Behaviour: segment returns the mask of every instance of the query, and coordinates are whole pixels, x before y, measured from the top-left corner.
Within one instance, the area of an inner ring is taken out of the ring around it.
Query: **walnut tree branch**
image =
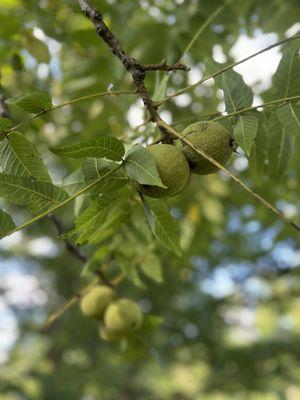
[[[103,40],[117,58],[121,61],[125,68],[132,76],[133,82],[145,105],[150,115],[152,121],[155,122],[160,118],[157,112],[157,106],[154,104],[144,83],[145,75],[146,71],[152,71],[161,70],[165,71],[188,70],[188,67],[179,62],[172,66],[166,64],[165,60],[157,64],[141,64],[135,59],[129,56],[121,46],[119,42],[105,23],[101,14],[98,10],[91,6],[88,0],[77,0],[83,13],[88,17],[93,24],[99,37]]]

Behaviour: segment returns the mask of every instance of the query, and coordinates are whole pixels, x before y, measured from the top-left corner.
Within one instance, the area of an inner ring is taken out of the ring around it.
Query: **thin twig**
[[[300,38],[300,33],[297,34],[288,38],[275,43],[259,51],[254,53],[247,57],[241,60],[231,64],[212,74],[205,77],[201,79],[195,83],[187,86],[177,91],[163,100],[159,102],[156,103],[157,108],[158,107],[177,96],[203,83],[210,79],[211,79],[233,68],[238,65],[247,61],[265,52],[283,44],[290,41]]]
[[[100,97],[114,95],[130,95],[137,94],[137,92],[135,91],[104,91],[106,92],[102,92],[94,93],[89,95],[83,96],[69,100],[66,102],[56,105],[49,109],[41,111],[30,118],[26,121],[18,124],[4,131],[7,136],[12,132],[29,122],[36,119],[41,116],[53,111],[57,110],[75,103],[83,101],[88,100],[95,97]]]
[[[63,239],[66,249],[76,258],[85,263],[86,261],[87,263],[88,259],[85,255],[81,253],[77,246],[76,247],[73,243],[66,239]],[[56,228],[59,235],[62,235],[64,232],[64,230],[62,222],[55,214],[49,214],[48,217],[53,223]]]
[[[149,113],[152,121],[154,122],[159,119],[156,106],[153,102],[145,85],[144,80],[146,71],[153,71],[162,70],[166,71],[185,70],[189,69],[181,63],[177,63],[172,66],[167,65],[165,61],[158,64],[141,64],[135,59],[129,56],[121,46],[119,42],[115,36],[105,23],[100,12],[98,10],[91,6],[88,0],[77,0],[83,13],[88,17],[93,24],[99,37],[103,40],[113,53],[122,63],[125,68],[131,75],[134,84],[143,101],[143,102]]]
[[[212,20],[218,16],[221,12],[225,8],[226,4],[223,4],[212,13],[200,27],[186,47],[182,53],[182,54],[178,62],[182,62],[184,55],[188,52],[199,37],[201,34],[205,29],[212,21]]]
[[[89,285],[74,295],[62,306],[55,312],[48,317],[42,328],[43,331],[48,330],[52,324],[58,320],[67,310],[75,304],[78,303],[76,302],[91,289],[97,284],[94,283]]]
[[[294,96],[275,100],[258,105],[235,111],[236,112],[229,113],[213,119],[213,121],[217,121],[232,117],[236,115],[239,115],[248,112],[250,112],[259,108],[262,108],[274,106],[282,103],[286,103],[292,101],[298,100],[300,99],[300,95],[296,96]]]
[[[271,204],[269,202],[253,191],[240,179],[232,173],[222,165],[202,150],[191,143],[187,138],[182,135],[169,125],[162,120],[157,123],[165,129],[169,131],[180,139],[199,154],[208,160],[216,166],[232,179],[240,185],[258,201],[284,221],[290,225],[298,231],[300,231],[300,225],[299,225],[285,216],[282,212]]]
[[[46,216],[63,207],[73,201],[77,197],[91,189],[101,181],[113,173],[120,168],[121,168],[122,164],[121,164],[116,167],[116,168],[109,170],[109,171],[90,183],[86,186],[81,189],[65,200],[59,203],[54,205],[47,210],[42,213],[37,215],[12,229],[5,235],[8,236],[29,226]]]

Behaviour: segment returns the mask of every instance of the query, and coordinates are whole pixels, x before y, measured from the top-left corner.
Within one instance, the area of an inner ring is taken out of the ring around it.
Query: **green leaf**
[[[286,134],[285,129],[282,128],[277,118],[274,116],[269,123],[268,127],[270,134],[270,140],[268,150],[268,175],[273,179],[279,179],[282,175],[286,168],[290,157],[292,146],[292,141],[290,137]]]
[[[108,257],[111,252],[111,247],[108,245],[102,245],[93,255],[85,264],[82,270],[81,275],[84,276],[91,274],[101,269],[101,265],[103,265],[103,261]]]
[[[60,186],[62,188],[70,195],[71,195],[77,192],[86,186],[86,181],[81,169],[77,169],[77,170],[66,176],[63,180]]]
[[[27,140],[25,136],[17,132],[13,132],[0,143],[0,166],[3,172],[11,175],[32,177],[40,181],[51,182],[51,179],[40,155],[32,143]]]
[[[94,180],[102,176],[107,173],[112,169],[116,168],[117,164],[113,162],[102,159],[89,158],[84,161],[82,170],[85,177],[87,181]],[[93,193],[103,193],[120,189],[129,181],[123,170],[118,169],[97,185],[93,191]]]
[[[66,192],[60,188],[46,182],[37,182],[27,177],[17,177],[12,175],[0,174],[0,196],[4,198],[8,201],[14,204],[26,206],[31,213],[36,214],[44,212],[51,207],[59,204],[68,198],[68,196]]]
[[[43,112],[52,108],[52,102],[51,98],[48,94],[40,92],[34,92],[34,93],[21,97],[16,103],[17,106],[25,111],[29,112],[30,113],[37,114]]]
[[[54,153],[65,157],[76,158],[83,158],[92,157],[105,158],[116,161],[121,161],[125,151],[123,144],[116,138],[112,136],[105,136],[83,142],[76,143],[76,144],[63,147],[49,148]]]
[[[155,163],[151,155],[148,150],[140,145],[135,145],[127,152],[125,161],[123,167],[127,175],[132,179],[137,182],[141,184],[153,185],[165,188],[161,180]]]
[[[0,118],[0,132],[2,132],[7,129],[9,129],[12,125],[11,120],[7,118],[1,117]]]
[[[134,264],[127,259],[123,257],[118,257],[117,260],[120,267],[124,275],[136,286],[140,288],[145,289],[146,287],[140,277],[138,272],[138,268],[136,264]]]
[[[248,114],[239,115],[237,123],[234,129],[233,136],[236,142],[245,152],[248,157],[249,155],[257,133],[258,123],[258,119],[254,115]]]
[[[164,99],[166,95],[168,84],[170,77],[170,75],[168,74],[163,74],[162,79],[160,79],[160,75],[161,75],[159,71],[156,72],[155,82],[154,93],[153,91],[152,99],[154,102],[158,102]]]
[[[247,86],[239,74],[233,70],[229,70],[224,73],[221,80],[221,87],[224,93],[225,106],[227,113],[231,113],[251,106],[253,101],[253,93],[250,87]]]
[[[295,136],[300,134],[300,105],[297,105],[293,103],[290,102],[278,108],[277,109],[277,115],[279,119],[281,124],[285,130],[286,133],[291,136]]]
[[[147,254],[140,264],[140,267],[146,276],[159,283],[163,281],[162,271],[159,259],[153,254]]]
[[[251,151],[250,164],[251,169],[254,174],[254,178],[260,183],[261,181],[261,177],[265,174],[268,156],[268,135],[265,124],[264,122],[260,120],[259,123],[256,137],[255,138],[254,144]]]
[[[153,233],[157,238],[165,247],[173,252],[178,256],[182,256],[182,252],[180,246],[180,241],[178,227],[176,222],[171,215],[167,204],[165,200],[161,199],[157,199],[146,197],[145,196],[145,200],[149,207],[152,213],[154,221],[154,226]],[[150,228],[151,224],[149,220]],[[147,218],[148,216],[146,212]]]
[[[5,212],[2,210],[0,210],[0,238],[2,238],[13,229],[15,228],[15,225],[10,215]]]
[[[290,97],[296,95],[300,94],[300,51],[299,53],[300,45],[300,40],[297,39],[286,46],[283,50],[283,54],[277,70],[274,75],[274,84],[277,90],[277,92],[280,98]]]
[[[122,221],[124,216],[124,211],[122,206],[123,198],[117,193],[112,192],[104,194],[96,200],[75,219],[75,227],[69,234],[69,236],[76,236],[76,240],[78,244],[89,243],[95,244],[100,242],[114,233],[116,229]]]

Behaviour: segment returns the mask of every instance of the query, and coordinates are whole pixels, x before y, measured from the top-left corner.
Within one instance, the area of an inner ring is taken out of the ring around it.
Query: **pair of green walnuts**
[[[161,179],[166,188],[162,188],[157,186],[143,185],[138,185],[138,189],[147,196],[156,198],[163,197],[171,197],[182,191],[188,182],[190,176],[190,172],[200,175],[207,175],[218,171],[218,167],[202,156],[184,142],[179,141],[177,146],[166,144],[156,144],[147,148],[152,156],[156,165]],[[196,147],[202,150],[208,155],[223,165],[229,160],[233,152],[232,141],[230,134],[222,125],[216,122],[206,122],[200,121],[188,126],[181,134],[187,139]]]
[[[123,298],[124,299],[117,299],[115,291],[111,287],[103,285],[98,285],[89,290],[88,293],[81,299],[80,307],[83,314],[87,317],[97,319],[101,321],[99,333],[101,338],[106,341],[113,342],[119,341],[140,328],[143,320],[143,314],[138,304],[131,300]]]

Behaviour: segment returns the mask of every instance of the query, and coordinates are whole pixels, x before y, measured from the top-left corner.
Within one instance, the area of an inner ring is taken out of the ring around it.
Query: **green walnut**
[[[104,341],[111,342],[117,342],[123,339],[124,337],[124,335],[117,332],[112,331],[108,329],[105,326],[101,325],[99,331],[100,336]]]
[[[231,142],[231,137],[228,131],[220,124],[216,122],[206,122],[200,121],[190,125],[182,131],[182,135],[187,139],[195,146],[217,161],[222,165],[225,165],[232,155],[233,149]],[[183,151],[189,163],[190,168],[193,173],[201,175],[211,174],[220,170],[214,164],[199,154],[184,142],[182,142]]]
[[[160,176],[161,180],[166,187],[165,189],[157,186],[145,185],[139,185],[140,191],[147,196],[156,198],[163,197],[171,197],[179,193],[186,185],[189,179],[190,171],[188,163],[181,149],[169,144],[156,144],[147,148],[153,158]]]
[[[142,312],[138,304],[130,300],[126,299],[120,299],[116,301],[111,303],[110,303],[106,310],[104,314],[104,325],[107,333],[113,334],[121,336],[127,335],[136,330],[141,326],[143,318]]]
[[[91,318],[101,318],[103,314],[105,309],[108,305],[110,303],[115,300],[116,295],[113,289],[107,286],[102,285],[98,285],[90,290],[82,299],[80,305],[81,310],[84,315]]]

